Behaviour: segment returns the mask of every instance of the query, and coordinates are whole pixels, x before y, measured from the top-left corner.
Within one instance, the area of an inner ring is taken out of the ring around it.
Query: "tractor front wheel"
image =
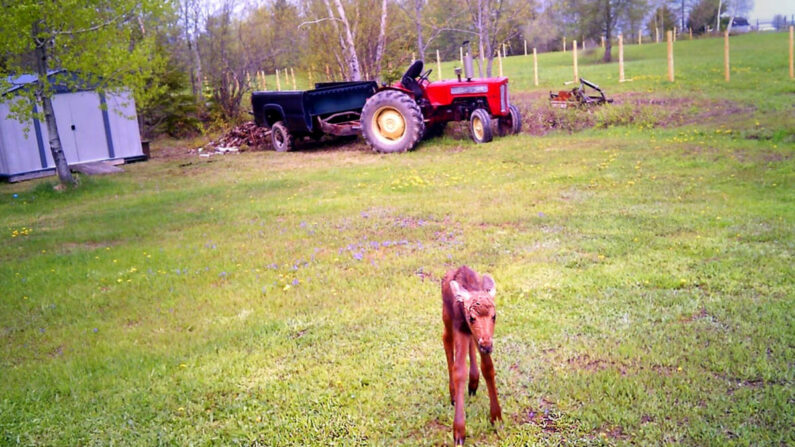
[[[362,133],[367,143],[377,152],[384,153],[404,152],[414,148],[424,133],[424,123],[421,110],[414,100],[405,93],[395,90],[384,90],[372,96],[363,107],[361,118],[362,128]]]
[[[500,136],[518,134],[521,130],[521,115],[518,109],[515,105],[509,105],[509,115],[505,117],[500,117],[498,120],[498,128]]]
[[[473,111],[470,117],[469,124],[470,133],[473,140],[478,144],[490,142],[493,138],[491,124],[491,115],[484,109],[480,108]]]

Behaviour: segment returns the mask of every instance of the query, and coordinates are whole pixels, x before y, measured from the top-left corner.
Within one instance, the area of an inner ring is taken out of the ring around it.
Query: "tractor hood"
[[[460,98],[485,98],[492,114],[501,115],[508,113],[508,77],[492,77],[488,78],[473,79],[469,81],[459,81],[455,79],[438,81],[428,83],[424,86],[425,96],[433,106],[448,105]]]

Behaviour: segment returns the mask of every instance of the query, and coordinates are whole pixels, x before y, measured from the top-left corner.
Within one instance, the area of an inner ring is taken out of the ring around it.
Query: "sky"
[[[754,0],[754,7],[750,13],[748,19],[753,22],[757,19],[761,21],[770,21],[777,14],[787,15],[788,20],[791,20],[792,15],[795,14],[795,0]]]

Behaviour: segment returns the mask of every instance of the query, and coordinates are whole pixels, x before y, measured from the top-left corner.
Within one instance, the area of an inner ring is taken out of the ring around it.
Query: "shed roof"
[[[80,80],[80,76],[74,72],[69,72],[63,69],[49,70],[47,76],[50,83],[53,87],[56,93],[65,93],[82,90],[90,90],[94,86],[89,86]],[[31,85],[38,83],[39,79],[37,74],[30,73],[13,76],[8,76],[4,82],[11,86],[0,93],[3,96],[21,89],[26,88]],[[58,74],[65,74],[74,84],[78,86],[76,89],[63,82],[63,77],[58,79]]]

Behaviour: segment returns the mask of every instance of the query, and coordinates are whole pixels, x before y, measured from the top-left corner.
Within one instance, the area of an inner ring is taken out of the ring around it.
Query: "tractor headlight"
[[[505,113],[508,109],[508,93],[507,84],[502,84],[500,87],[500,100],[501,112]]]

